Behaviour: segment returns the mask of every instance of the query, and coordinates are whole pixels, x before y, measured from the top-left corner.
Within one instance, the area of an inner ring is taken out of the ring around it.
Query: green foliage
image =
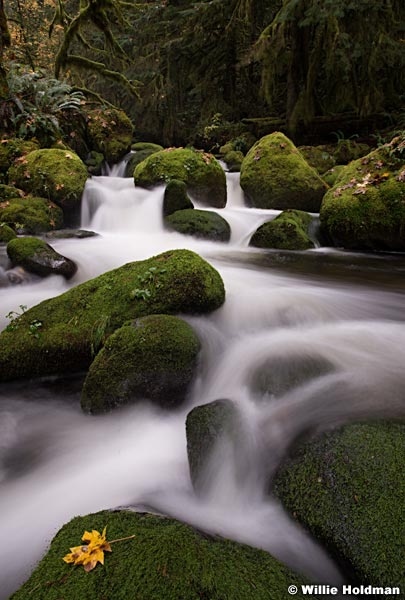
[[[11,332],[16,331],[19,326],[20,322],[18,321],[19,317],[23,315],[27,309],[27,305],[19,305],[20,310],[21,312],[14,311],[10,311],[5,317],[10,321],[6,327],[6,331]],[[39,319],[34,319],[28,323],[28,334],[36,339],[39,339],[40,333],[43,324]]]

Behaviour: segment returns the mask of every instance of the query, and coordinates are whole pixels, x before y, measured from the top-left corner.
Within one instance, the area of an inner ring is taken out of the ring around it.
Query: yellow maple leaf
[[[106,526],[101,534],[96,530],[92,530],[92,532],[85,531],[82,538],[84,545],[70,548],[70,552],[62,559],[67,563],[72,563],[76,565],[83,565],[85,571],[88,572],[95,568],[98,562],[104,565],[104,552],[107,551],[112,552],[111,547],[109,543],[106,539]]]

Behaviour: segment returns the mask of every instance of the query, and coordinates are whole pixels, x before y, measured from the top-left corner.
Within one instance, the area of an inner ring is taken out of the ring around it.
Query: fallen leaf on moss
[[[66,563],[72,563],[76,565],[83,565],[85,571],[88,572],[95,568],[98,562],[104,565],[104,551],[112,552],[110,544],[106,539],[106,526],[101,534],[96,530],[92,530],[92,532],[85,531],[82,538],[84,545],[70,548],[71,552],[66,555],[63,559]]]

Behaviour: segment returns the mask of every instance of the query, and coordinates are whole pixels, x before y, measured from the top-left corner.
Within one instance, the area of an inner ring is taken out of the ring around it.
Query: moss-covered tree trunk
[[[10,45],[10,36],[7,24],[7,21],[4,9],[4,0],[0,0],[0,102],[4,102],[8,97],[9,93],[9,89],[6,75],[6,71],[4,67],[3,61],[4,49]]]

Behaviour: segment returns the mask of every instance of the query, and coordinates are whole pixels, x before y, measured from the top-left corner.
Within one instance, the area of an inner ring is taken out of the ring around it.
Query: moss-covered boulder
[[[229,241],[231,234],[231,230],[229,224],[223,217],[212,211],[192,209],[186,209],[177,211],[166,218],[165,223],[169,228],[183,234],[214,241],[225,242]]]
[[[294,517],[327,546],[332,554],[336,556],[350,569],[358,582],[380,586],[400,586],[404,599],[405,575],[403,564],[404,551],[405,479],[404,475],[405,455],[405,424],[350,424],[338,431],[327,433],[302,446],[283,467],[276,478],[276,490],[284,505]]]
[[[183,403],[195,375],[200,344],[199,340],[190,325],[175,316],[165,315],[151,315],[136,320],[114,332],[108,339],[91,365],[84,384],[80,403],[85,412],[96,413],[106,412],[117,407],[147,399],[164,408],[177,407]]]
[[[214,156],[206,152],[187,148],[170,148],[155,153],[147,158],[135,168],[134,175],[135,184],[146,188],[150,188],[161,183],[167,183],[173,179],[184,181],[190,194],[199,202],[222,209],[226,204],[226,180],[224,171]]]
[[[0,173],[7,173],[10,167],[15,160],[35,150],[39,150],[39,144],[34,141],[29,141],[17,138],[13,139],[3,139],[0,143]]]
[[[320,215],[321,228],[332,244],[350,249],[369,250],[388,250],[405,251],[405,167],[404,160],[395,156],[391,147],[387,145],[379,148],[366,156],[351,163],[342,170],[333,188],[328,191],[323,200]]]
[[[84,160],[84,163],[86,166],[90,175],[100,176],[102,174],[102,170],[105,159],[103,154],[94,150],[93,150],[87,154]]]
[[[25,196],[24,192],[15,187],[3,184],[0,184],[0,202],[2,201]]]
[[[330,169],[334,167],[336,161],[335,157],[331,154],[329,146],[299,146],[298,149],[308,164],[312,167],[321,175]]]
[[[293,143],[283,133],[275,132],[259,140],[249,151],[242,163],[240,183],[248,199],[254,207],[268,209],[296,209],[318,213],[322,198],[328,188],[318,174],[305,160]]]
[[[58,253],[49,245],[42,240],[34,237],[15,238],[9,242],[7,246],[7,254],[13,266],[21,266],[27,271],[41,276],[45,276],[53,274],[57,275],[61,275],[68,279],[72,277],[77,271],[77,265],[70,259]]]
[[[131,145],[131,150],[136,151],[142,151],[147,150],[160,151],[164,149],[161,145],[155,143],[149,142],[145,142],[139,141],[141,142],[136,142]]]
[[[60,206],[65,210],[75,208],[80,202],[83,190],[88,176],[86,167],[79,157],[72,151],[67,151],[59,149],[42,149],[30,153],[16,161],[9,171],[9,180],[26,192],[42,197],[48,198]]]
[[[223,156],[232,151],[241,152],[244,156],[248,151],[254,144],[257,140],[255,136],[250,132],[247,131],[228,141],[223,145],[219,149],[219,153]]]
[[[180,210],[190,209],[194,208],[193,204],[187,194],[187,185],[182,181],[173,179],[167,184],[164,195],[163,206],[163,215],[166,217]]]
[[[303,596],[300,589],[305,580],[282,565],[267,552],[215,536],[204,534],[176,520],[151,514],[120,510],[112,512],[106,511],[75,518],[63,527],[54,538],[48,552],[39,564],[28,581],[9,600],[26,600],[35,589],[35,600],[77,600],[81,599],[94,600],[202,600],[285,600],[287,587],[294,584],[298,589],[296,599],[315,598],[310,595]],[[112,553],[106,552],[104,566],[98,565],[90,574],[62,560],[72,546],[80,545],[84,531],[102,531],[106,525],[108,539],[118,539],[134,535],[133,539],[112,544]]]
[[[16,233],[15,232],[11,227],[4,223],[0,223],[0,243],[4,244],[17,237]]]
[[[266,222],[259,227],[253,235],[249,243],[252,246],[263,248],[274,248],[290,250],[303,250],[314,247],[314,243],[310,237],[309,230],[313,219],[308,213],[297,210],[288,210],[283,212],[271,221]]]
[[[345,167],[344,165],[335,165],[335,166],[324,173],[323,172],[322,178],[330,187],[334,186],[335,183],[340,175],[342,171]]]
[[[221,399],[194,408],[187,414],[186,425],[187,450],[191,481],[195,490],[202,494],[207,487],[207,478],[210,474],[207,470],[210,466],[210,460],[217,444],[226,438],[230,443],[236,445],[239,441],[241,427],[239,414],[235,405],[231,400]]]
[[[109,335],[129,320],[152,314],[203,313],[217,309],[224,302],[225,294],[222,280],[217,271],[195,253],[187,250],[172,250],[146,260],[127,264],[84,283],[57,297],[45,301],[27,311],[15,321],[15,326],[12,331],[3,331],[0,335],[0,381],[58,373],[68,373],[87,369],[98,350]],[[41,334],[37,340],[29,334],[29,324],[35,320],[42,322]]]
[[[87,126],[91,149],[103,154],[105,158],[110,164],[118,162],[130,149],[133,133],[133,126],[131,121],[124,111],[112,108],[97,108],[87,113]]]
[[[38,234],[57,229],[63,226],[63,212],[61,208],[49,200],[27,196],[23,198],[20,197],[0,202],[0,221],[7,224],[20,233],[34,234]]]
[[[143,150],[138,150],[133,152],[130,157],[126,165],[125,170],[124,176],[129,178],[130,177],[134,177],[134,172],[136,167],[147,158],[153,154],[161,150],[153,149],[145,149]]]
[[[223,160],[226,164],[229,172],[238,172],[241,170],[241,166],[244,158],[243,152],[235,150],[228,152],[224,155]]]

